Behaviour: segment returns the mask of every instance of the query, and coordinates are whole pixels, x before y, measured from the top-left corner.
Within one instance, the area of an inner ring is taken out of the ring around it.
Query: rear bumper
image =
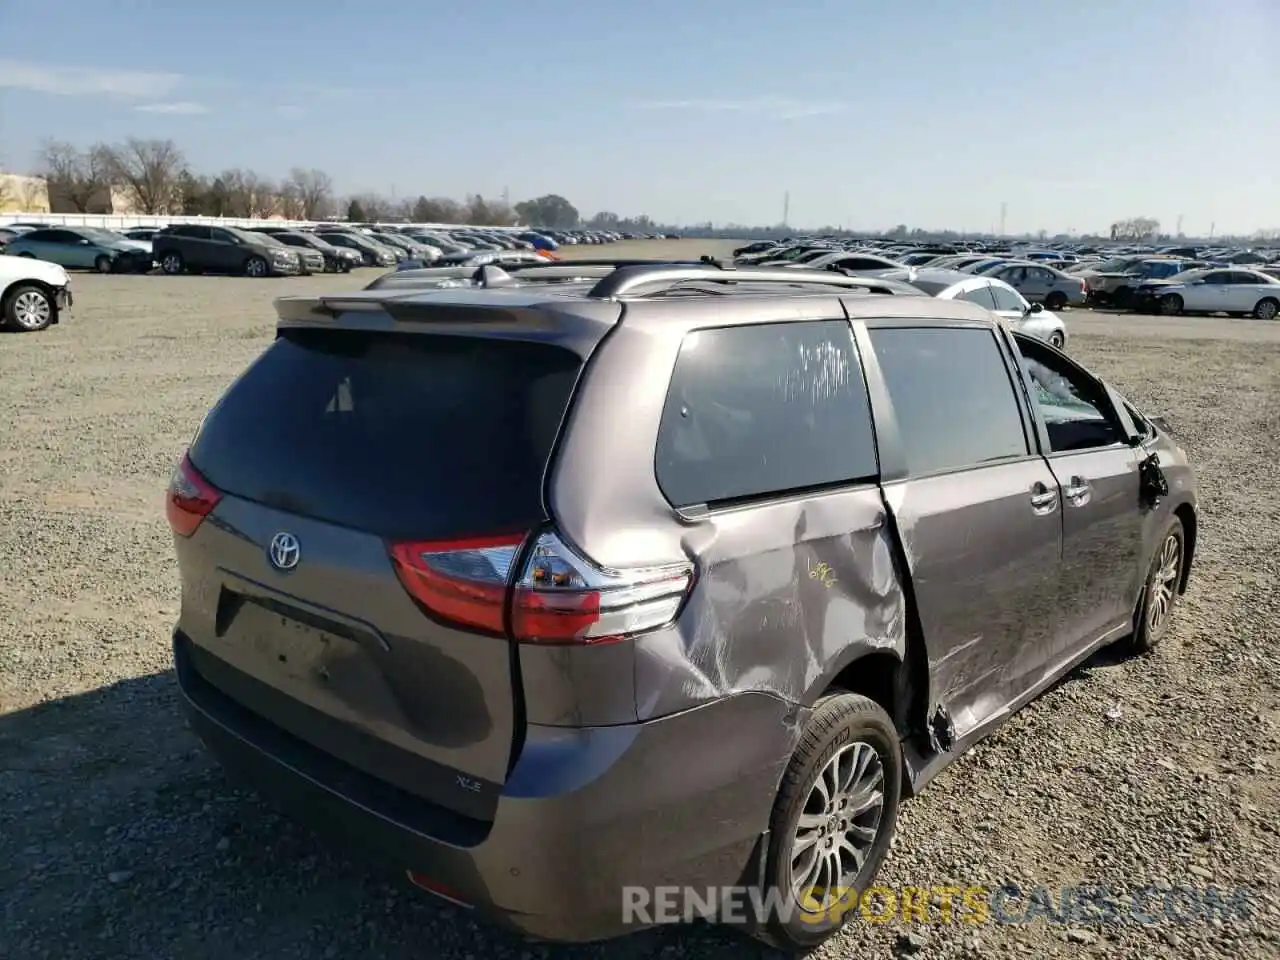
[[[605,939],[636,929],[624,916],[624,887],[688,886],[700,890],[752,881],[758,837],[765,830],[778,783],[803,719],[792,705],[765,694],[739,694],[690,711],[646,723],[592,728],[528,727],[520,755],[505,784],[492,823],[470,819],[387,785],[295,738],[230,700],[195,671],[180,632],[174,643],[178,679],[191,725],[228,771],[356,858],[419,874],[436,891],[528,936],[573,943]]]

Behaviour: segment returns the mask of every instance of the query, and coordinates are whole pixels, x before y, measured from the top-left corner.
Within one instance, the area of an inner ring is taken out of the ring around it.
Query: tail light
[[[452,541],[391,544],[390,552],[397,574],[408,592],[432,614],[463,627],[497,635],[505,631],[506,602],[510,593],[510,630],[518,642],[542,644],[596,644],[614,642],[674,621],[693,583],[692,564],[629,570],[605,570],[564,543],[557,534],[540,534],[518,574],[513,569],[525,536],[505,536]]]
[[[390,550],[397,576],[409,594],[434,615],[464,627],[498,635],[504,633],[504,611],[507,587],[513,565],[525,534],[494,537],[392,544]]]
[[[173,532],[178,536],[189,537],[194,534],[204,519],[220,502],[222,494],[199,473],[185,453],[172,475],[166,494],[166,518]]]

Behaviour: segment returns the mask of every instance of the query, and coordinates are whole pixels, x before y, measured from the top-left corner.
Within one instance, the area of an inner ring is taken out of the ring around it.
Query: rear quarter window
[[[842,321],[814,321],[711,329],[692,332],[685,338],[674,368],[658,436],[655,467],[659,485],[669,501],[677,507],[723,504],[875,478],[878,470],[869,402],[849,323]]]

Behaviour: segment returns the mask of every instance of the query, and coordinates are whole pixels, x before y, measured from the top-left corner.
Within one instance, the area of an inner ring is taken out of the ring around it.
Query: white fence
[[[78,226],[120,230],[141,227],[159,228],[172,224],[207,224],[236,227],[276,226],[285,227],[310,227],[322,223],[335,223],[339,221],[294,221],[276,218],[227,218],[179,215],[109,215],[74,213],[0,213],[0,227],[13,223],[44,224],[60,226]],[[463,224],[411,224],[397,223],[398,228],[407,226],[428,230],[475,229],[494,231],[520,231],[524,227],[474,227]]]

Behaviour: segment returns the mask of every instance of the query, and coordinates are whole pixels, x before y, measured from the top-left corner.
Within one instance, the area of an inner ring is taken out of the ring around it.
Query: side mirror
[[[1042,304],[1037,302],[1030,305],[1028,312],[1031,314],[1038,314],[1043,312],[1044,308]]]

